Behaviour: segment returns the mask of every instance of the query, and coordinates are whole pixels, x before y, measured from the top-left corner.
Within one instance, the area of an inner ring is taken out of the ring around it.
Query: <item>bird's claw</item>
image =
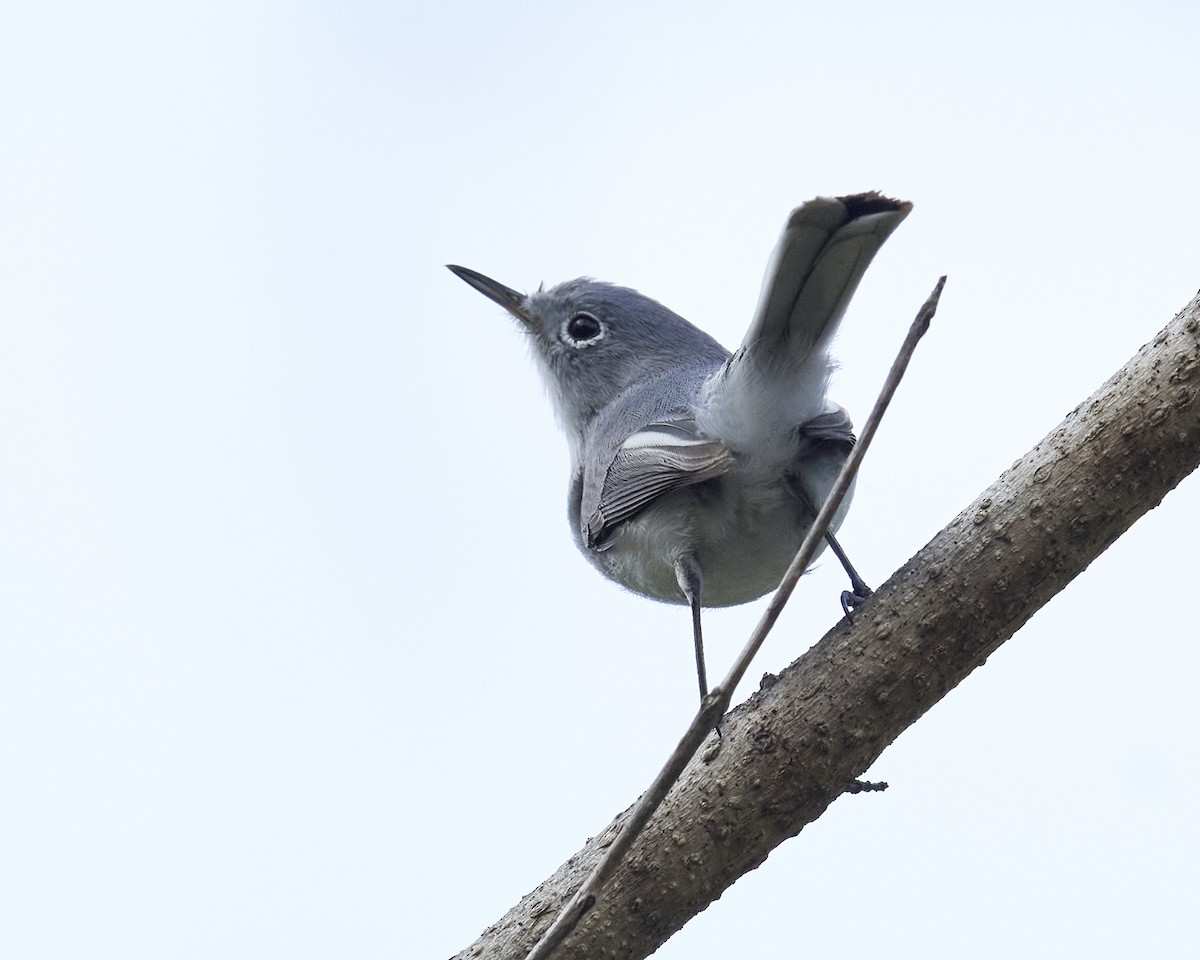
[[[854,621],[853,611],[863,604],[874,592],[864,584],[857,586],[855,590],[847,590],[842,592],[840,596],[841,605],[846,618],[852,625]]]

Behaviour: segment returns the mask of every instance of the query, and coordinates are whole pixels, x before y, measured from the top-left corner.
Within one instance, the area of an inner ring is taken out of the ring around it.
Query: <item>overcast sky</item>
[[[442,268],[460,262],[523,290],[584,274],[638,287],[733,346],[749,321],[767,258],[789,209],[810,197],[877,189],[915,204],[866,277],[843,327],[834,395],[861,424],[911,316],[940,273],[950,274],[939,314],[866,462],[841,540],[868,581],[877,585],[1151,338],[1200,287],[1199,7],[1182,3],[1008,4],[984,14],[966,3],[66,3],[8,0],[0,13],[0,954],[15,958],[409,958],[446,956],[464,947],[640,793],[692,717],[695,682],[687,612],[622,592],[575,554],[565,520],[567,452],[515,322]],[[842,799],[661,949],[666,960],[885,953],[891,958],[1173,956],[1195,947],[1198,645],[1193,603],[1200,483],[1188,479],[887,752],[870,772],[889,792]],[[750,675],[788,665],[837,620],[841,576],[830,560],[804,580]],[[706,613],[710,673],[722,675],[763,606]]]

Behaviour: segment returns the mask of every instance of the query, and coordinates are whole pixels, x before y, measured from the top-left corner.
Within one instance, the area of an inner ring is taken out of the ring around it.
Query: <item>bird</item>
[[[451,272],[514,316],[529,340],[571,452],[567,513],[575,545],[601,574],[641,596],[690,607],[697,676],[702,702],[708,692],[700,609],[745,604],[777,587],[855,442],[851,417],[826,395],[833,368],[829,346],[860,280],[881,245],[911,210],[911,203],[872,192],[810,200],[791,211],[768,264],[756,309],[742,343],[731,353],[705,332],[653,299],[627,287],[580,277],[526,295],[471,269],[448,263]],[[850,576],[851,589],[841,595],[846,616],[871,593],[835,538],[853,496],[849,491],[824,538]]]

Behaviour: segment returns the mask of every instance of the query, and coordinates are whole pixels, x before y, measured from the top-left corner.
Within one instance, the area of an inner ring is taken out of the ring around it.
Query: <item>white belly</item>
[[[666,495],[624,525],[608,550],[588,551],[590,560],[608,577],[641,595],[667,602],[685,603],[675,572],[676,560],[690,553],[695,559],[702,575],[702,606],[731,606],[759,598],[777,586],[791,562],[812,520],[811,512],[783,481],[756,484],[734,474],[723,478],[721,483],[682,489]],[[814,496],[823,497],[840,466],[840,461],[805,478]],[[850,501],[847,496],[832,528],[835,532]]]

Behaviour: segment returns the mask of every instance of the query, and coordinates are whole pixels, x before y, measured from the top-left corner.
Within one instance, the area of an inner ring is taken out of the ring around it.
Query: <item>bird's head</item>
[[[661,304],[629,288],[582,278],[525,295],[468,268],[450,265],[449,270],[515,316],[529,336],[564,428],[578,436],[598,411],[633,386],[651,378],[693,365],[723,361],[728,354],[716,341]]]

